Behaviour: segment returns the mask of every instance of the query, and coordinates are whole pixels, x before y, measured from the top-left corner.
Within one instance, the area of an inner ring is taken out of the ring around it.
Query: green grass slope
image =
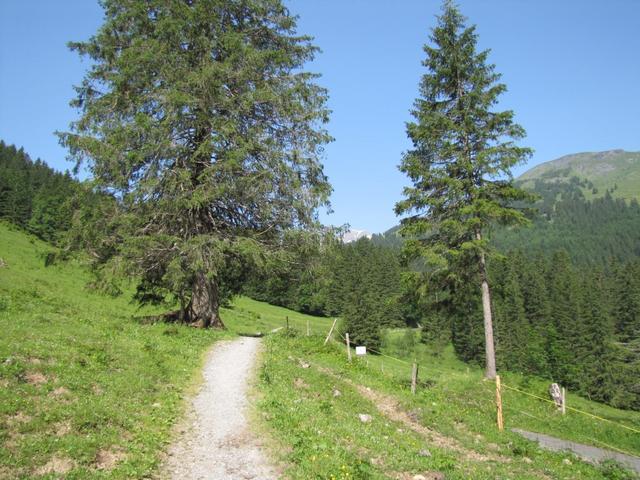
[[[234,333],[243,334],[265,334],[277,329],[285,329],[288,323],[290,328],[294,328],[306,334],[308,325],[310,334],[327,334],[331,326],[333,319],[312,316],[297,312],[281,307],[272,305],[245,297],[236,297],[229,308],[223,308],[221,314],[228,329]]]
[[[328,331],[332,320],[308,316],[241,297],[221,312],[228,328],[227,332],[205,331],[185,326],[164,324],[142,325],[133,318],[156,312],[139,308],[130,301],[130,293],[113,299],[85,288],[92,276],[79,264],[65,263],[44,267],[44,258],[52,247],[7,224],[0,223],[0,405],[0,478],[144,478],[156,469],[162,451],[171,437],[171,427],[185,410],[184,395],[197,383],[204,352],[217,340],[238,334],[264,332],[285,326],[288,316],[290,326],[317,334]]]
[[[604,195],[607,189],[613,189],[613,196],[629,200],[633,198],[640,199],[640,152],[627,152],[623,150],[610,150],[612,151],[579,153],[565,156],[536,166],[518,177],[524,188],[532,188],[534,180],[538,179],[550,182],[568,182],[573,176],[590,181],[594,185],[592,188],[584,188],[585,198]],[[593,188],[597,189],[595,195]]]
[[[110,298],[89,291],[84,287],[90,275],[80,266],[66,264],[44,267],[43,256],[50,249],[47,245],[4,224],[0,226],[0,332],[0,478],[142,478],[156,467],[159,453],[170,437],[170,426],[182,412],[182,397],[202,362],[202,354],[215,340],[230,334],[168,325],[139,325],[131,317],[142,313],[124,297]]]
[[[274,443],[272,447],[284,465],[286,479],[411,479],[418,475],[431,479],[632,479],[634,475],[613,463],[595,466],[582,462],[569,453],[550,453],[510,431],[514,427],[545,433],[602,447],[606,445],[636,454],[640,453],[640,436],[611,424],[573,413],[563,416],[547,403],[506,389],[503,396],[506,430],[500,433],[495,426],[494,383],[482,381],[482,372],[455,359],[450,349],[435,357],[423,346],[410,345],[404,332],[392,332],[386,343],[385,352],[403,356],[400,361],[377,355],[347,362],[344,345],[332,343],[323,347],[323,337],[282,332],[268,337],[259,383],[261,416]],[[570,395],[569,404],[609,420],[640,428],[640,415],[617,410]],[[547,383],[506,374],[506,384],[547,398]],[[413,356],[420,362],[420,386],[416,395],[410,394],[409,381]],[[360,414],[370,415],[369,421],[361,422]]]

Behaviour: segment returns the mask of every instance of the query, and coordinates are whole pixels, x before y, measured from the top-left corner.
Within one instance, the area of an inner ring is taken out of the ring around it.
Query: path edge
[[[181,411],[171,427],[171,433],[166,443],[162,445],[161,450],[158,454],[157,461],[154,469],[149,478],[151,480],[167,480],[166,464],[169,457],[169,449],[181,436],[185,435],[194,422],[195,413],[190,407],[195,397],[199,394],[205,383],[204,374],[204,369],[209,359],[214,353],[217,348],[224,344],[235,340],[239,337],[234,337],[228,338],[225,337],[214,340],[211,346],[202,352],[198,361],[198,366],[194,368],[193,373],[187,385],[181,394],[182,396],[179,409]]]

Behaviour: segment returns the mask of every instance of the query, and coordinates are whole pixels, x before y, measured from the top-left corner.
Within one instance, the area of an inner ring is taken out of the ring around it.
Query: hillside
[[[588,199],[584,196],[584,184],[575,178],[571,182],[549,182],[536,179],[532,190],[540,199],[533,205],[537,213],[533,215],[530,227],[512,228],[496,228],[492,233],[493,244],[502,252],[520,250],[549,256],[560,249],[568,252],[574,264],[606,267],[611,261],[626,262],[640,257],[640,206],[635,198],[628,201],[615,197],[608,191],[604,196]]]
[[[383,351],[400,359],[390,360],[380,356],[347,364],[343,347],[336,343],[321,346],[331,321],[240,297],[221,313],[229,329],[228,333],[194,329],[180,325],[144,324],[134,319],[152,310],[141,311],[129,302],[130,293],[113,299],[85,289],[91,276],[76,262],[43,266],[50,246],[6,224],[0,224],[0,329],[0,383],[0,478],[53,478],[62,474],[67,478],[144,478],[156,472],[163,449],[172,436],[171,427],[187,406],[181,401],[196,383],[203,353],[217,340],[239,332],[256,333],[290,325],[266,340],[267,346],[259,373],[260,411],[256,426],[272,439],[271,446],[289,478],[410,478],[422,471],[453,478],[538,477],[551,474],[554,478],[631,478],[611,463],[597,469],[564,454],[549,453],[511,433],[494,430],[491,386],[483,383],[481,371],[455,359],[450,348],[436,358],[405,329],[387,334]],[[546,404],[505,393],[508,429],[515,426],[597,445],[605,444],[624,451],[638,452],[640,448],[635,437],[612,424],[594,423],[586,417],[570,416],[561,420]],[[639,414],[610,408],[570,395],[571,405],[618,423],[640,426]],[[407,391],[410,356],[421,361],[420,394],[414,397]],[[506,382],[544,396],[546,382],[507,374]],[[371,415],[372,424],[360,422],[359,414]],[[313,368],[304,368],[303,357]]]
[[[86,287],[93,277],[78,262],[60,263],[45,267],[45,259],[52,247],[16,227],[0,222],[0,402],[0,479],[65,477],[71,479],[104,478],[114,479],[147,478],[156,470],[164,447],[171,437],[171,427],[186,409],[182,399],[197,383],[204,354],[215,341],[233,336],[238,332],[257,333],[285,326],[289,317],[290,326],[305,330],[308,323],[312,333],[327,332],[330,319],[311,317],[241,297],[221,313],[229,331],[202,330],[180,325],[144,324],[142,316],[158,312],[147,308],[140,309],[131,303],[132,288],[115,298],[99,294]]]
[[[418,343],[412,330],[387,331],[385,351],[391,356],[369,355],[348,361],[343,344],[336,342],[323,346],[323,337],[281,332],[266,339],[265,361],[260,371],[260,410],[268,432],[274,439],[270,447],[283,464],[285,478],[362,479],[487,479],[506,478],[529,479],[635,479],[610,462],[598,467],[581,462],[569,453],[551,453],[511,432],[514,427],[588,444],[636,454],[640,453],[638,435],[624,427],[639,428],[640,415],[600,405],[570,394],[569,405],[605,420],[600,420],[575,412],[562,416],[553,405],[529,396],[547,397],[548,381],[501,372],[506,386],[503,394],[506,428],[500,433],[495,424],[495,388],[492,382],[484,382],[481,368],[471,367],[456,359],[449,348],[438,357]],[[411,363],[415,357],[420,362],[418,390],[414,396],[410,391]]]
[[[0,139],[0,217],[29,231],[45,241],[55,242],[63,231],[67,230],[70,226],[74,208],[73,197],[81,192],[81,184],[68,173],[57,172],[40,159],[33,161],[23,149],[7,144]]]
[[[629,200],[633,198],[640,199],[640,152],[627,152],[623,150],[609,150],[611,151],[578,153],[567,155],[555,160],[549,161],[536,166],[519,176],[517,180],[526,188],[533,189],[535,180],[542,180],[546,182],[569,182],[573,176],[587,181],[582,190],[587,199],[604,195],[608,189],[614,197]]]
[[[130,295],[113,298],[92,292],[85,287],[92,276],[76,263],[44,266],[44,258],[52,247],[13,227],[0,223],[0,359],[0,479],[55,477],[65,474],[67,478],[143,478],[156,467],[162,446],[169,438],[171,423],[181,414],[183,393],[193,382],[204,352],[213,342],[227,334],[168,325],[142,325],[132,318],[153,311],[137,309],[130,301]]]
[[[622,150],[572,154],[537,166],[520,176],[516,182],[539,197],[534,206],[538,214],[532,217],[533,221],[531,228],[505,229],[496,229],[493,236],[494,244],[502,251],[524,249],[529,252],[549,254],[559,250],[566,250],[576,264],[603,266],[614,260],[623,262],[640,257],[640,208],[638,202],[640,195],[640,152],[626,152]]]

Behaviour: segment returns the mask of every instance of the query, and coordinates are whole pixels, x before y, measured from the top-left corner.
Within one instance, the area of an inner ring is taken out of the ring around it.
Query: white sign
[[[366,355],[366,346],[356,346],[355,351],[356,349],[356,355],[361,356],[362,356]]]

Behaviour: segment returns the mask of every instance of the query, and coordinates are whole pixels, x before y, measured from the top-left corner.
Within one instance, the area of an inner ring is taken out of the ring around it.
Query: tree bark
[[[195,326],[201,328],[225,328],[219,314],[219,297],[218,288],[216,280],[208,278],[203,272],[198,272],[193,287],[192,297],[188,307],[188,314],[190,323]]]
[[[481,278],[482,299],[484,323],[485,341],[485,352],[486,360],[485,379],[496,379],[496,367],[494,341],[493,333],[492,314],[490,294],[489,284],[487,278],[486,264],[484,252],[479,255],[479,263]],[[481,240],[481,233],[476,231],[476,239]]]

